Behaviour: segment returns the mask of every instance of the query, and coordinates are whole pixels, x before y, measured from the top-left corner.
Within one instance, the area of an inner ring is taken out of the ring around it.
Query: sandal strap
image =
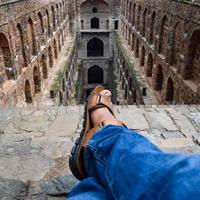
[[[106,108],[110,111],[113,116],[114,114],[112,110],[109,106],[108,106],[104,104],[100,103],[96,105],[90,108],[89,107],[89,111],[90,113],[98,109],[102,108]]]
[[[93,95],[92,93],[92,98],[94,98],[90,101],[92,102],[91,105],[92,103],[91,107],[88,108],[89,113],[90,112],[94,112],[93,111],[101,108],[105,108],[105,107],[110,111],[113,116],[114,116],[114,112],[113,111],[111,106],[110,108],[110,102],[108,102],[108,98],[110,100],[111,97],[106,95],[103,95],[98,93],[94,93]]]

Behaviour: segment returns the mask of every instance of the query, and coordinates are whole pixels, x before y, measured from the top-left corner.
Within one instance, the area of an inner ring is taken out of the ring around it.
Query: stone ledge
[[[1,0],[0,2],[0,6],[9,5],[7,4],[12,4],[22,1],[26,1],[24,0]]]
[[[76,182],[74,178],[70,177],[71,173],[68,164],[68,160],[71,149],[82,128],[83,105],[79,106],[58,107],[24,108],[10,108],[10,110],[0,110],[0,177],[5,179],[4,184],[10,185],[8,180],[17,180],[17,182],[12,182],[16,185],[15,194],[25,195],[29,195],[27,199],[33,199],[34,194],[36,199],[54,199],[49,196],[52,191],[56,193],[56,187],[65,188],[58,180],[62,180],[64,185],[68,185],[69,180],[71,184]],[[200,153],[200,106],[196,105],[190,106],[186,105],[168,106],[170,105],[158,106],[131,105],[133,106],[114,106],[114,111],[117,117],[131,128],[148,138],[152,142],[156,144],[166,152],[177,152],[189,154]],[[55,199],[64,199],[62,195],[61,197],[55,197]],[[63,189],[65,193],[61,194],[66,196],[67,190]],[[22,187],[22,192],[19,192],[19,187]],[[0,185],[0,198],[2,194]],[[41,182],[45,189],[41,187]],[[29,189],[23,190],[24,187]],[[4,196],[7,195],[4,191]]]

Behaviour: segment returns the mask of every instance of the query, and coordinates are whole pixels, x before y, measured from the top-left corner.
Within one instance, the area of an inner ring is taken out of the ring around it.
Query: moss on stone
[[[58,92],[60,87],[60,85],[63,79],[64,70],[59,70],[61,71],[58,71],[55,77],[52,85],[51,86],[51,90],[54,91],[55,96]]]
[[[142,84],[139,79],[139,75],[140,76],[135,70],[135,67],[133,63],[130,62],[130,60],[129,56],[127,52],[124,48],[122,42],[122,40],[118,34],[116,34],[116,41],[121,52],[123,57],[124,57],[125,62],[127,67],[128,67],[129,75],[130,73],[131,77],[138,88],[139,87],[142,85]]]

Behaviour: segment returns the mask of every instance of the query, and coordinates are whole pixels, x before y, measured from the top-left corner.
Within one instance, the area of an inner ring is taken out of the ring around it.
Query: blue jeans
[[[89,177],[83,180],[73,189],[68,198],[70,200],[102,200],[106,199],[110,200],[114,199],[119,200],[187,200],[200,200],[200,155],[187,156],[179,154],[170,154],[164,153],[158,148],[142,136],[130,130],[120,126],[109,125],[103,128],[94,135],[90,141],[84,155],[85,167]]]

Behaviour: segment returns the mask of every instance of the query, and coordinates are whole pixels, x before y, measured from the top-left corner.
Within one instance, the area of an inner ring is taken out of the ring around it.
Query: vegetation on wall
[[[63,64],[60,68],[60,69],[56,74],[54,77],[53,84],[52,82],[51,88],[51,90],[50,88],[51,92],[53,92],[55,98],[57,94],[58,93],[60,88],[65,75],[65,72],[69,65],[70,59],[71,57],[74,53],[75,46],[72,47],[74,48],[69,47],[69,48],[64,51],[66,51],[65,56],[68,56],[68,58],[64,64],[63,62]]]
[[[139,88],[139,87],[143,85],[140,74],[135,70],[135,66],[134,65],[130,60],[131,60],[129,55],[128,54],[127,50],[123,47],[123,42],[121,37],[117,34],[116,35],[116,42],[120,51],[121,52],[124,59],[125,63],[128,68],[128,71],[131,76],[131,77],[135,84],[135,86]]]
[[[77,66],[78,74],[79,78],[77,80],[75,84],[75,97],[78,101],[79,99],[79,98],[81,87],[82,82],[81,75],[81,60],[78,60],[77,62]]]
[[[51,91],[55,92],[54,93],[55,96],[58,92],[60,87],[60,85],[63,79],[64,74],[64,70],[59,70],[55,76],[53,83],[51,86]]]

